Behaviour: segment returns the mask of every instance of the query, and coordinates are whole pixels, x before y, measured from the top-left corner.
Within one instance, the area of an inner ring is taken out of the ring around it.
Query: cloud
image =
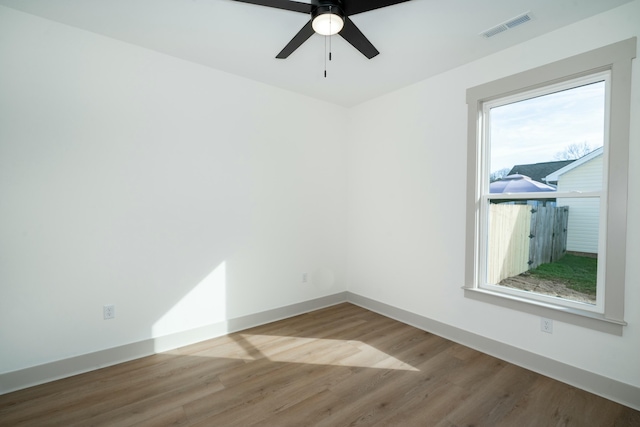
[[[593,150],[604,144],[605,82],[599,82],[493,108],[490,113],[491,127],[491,139],[490,172],[505,168],[510,168],[518,164],[527,164],[557,160],[555,154],[564,150],[568,145],[586,142]]]

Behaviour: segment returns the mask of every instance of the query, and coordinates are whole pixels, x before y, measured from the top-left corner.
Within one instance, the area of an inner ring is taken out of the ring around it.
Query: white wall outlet
[[[115,305],[111,304],[107,305],[103,305],[103,315],[105,320],[111,319],[115,318]]]
[[[308,273],[303,273],[302,276],[302,283],[307,283],[308,281]]]
[[[541,318],[541,324],[540,322],[541,331],[544,332],[551,334],[553,333],[553,322],[551,319]]]

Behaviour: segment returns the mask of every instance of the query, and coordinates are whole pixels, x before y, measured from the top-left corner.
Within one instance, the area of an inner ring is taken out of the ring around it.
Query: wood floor
[[[203,426],[509,426],[640,426],[639,412],[350,304],[336,306],[134,361],[0,396],[0,426],[166,426],[170,425]]]

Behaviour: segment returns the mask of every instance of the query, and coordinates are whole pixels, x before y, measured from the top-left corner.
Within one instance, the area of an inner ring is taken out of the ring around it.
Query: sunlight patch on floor
[[[286,363],[328,365],[338,366],[413,371],[418,371],[418,369],[376,348],[361,341],[303,337],[247,334],[238,333],[227,336],[225,342],[197,354],[204,357],[215,357],[236,358],[246,360],[253,360],[266,359],[273,362]]]

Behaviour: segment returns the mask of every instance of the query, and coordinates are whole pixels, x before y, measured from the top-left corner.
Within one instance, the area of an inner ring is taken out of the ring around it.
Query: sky
[[[505,168],[511,169],[514,165],[535,163],[559,160],[554,156],[571,144],[581,144],[586,142],[592,150],[602,146],[604,135],[604,91],[605,85],[603,81],[498,107],[491,109],[491,146],[490,173]]]

